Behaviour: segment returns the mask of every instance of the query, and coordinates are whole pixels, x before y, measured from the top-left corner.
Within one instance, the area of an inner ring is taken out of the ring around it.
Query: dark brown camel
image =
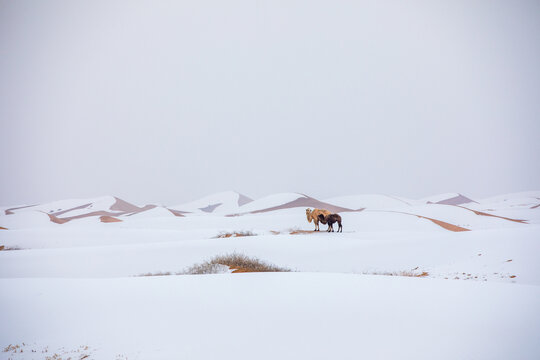
[[[321,214],[319,214],[319,221],[323,223],[324,224],[328,224],[328,228],[327,232],[334,232],[333,224],[337,222],[338,224],[338,228],[337,232],[342,232],[342,220],[340,215],[336,214],[332,214],[325,216]]]

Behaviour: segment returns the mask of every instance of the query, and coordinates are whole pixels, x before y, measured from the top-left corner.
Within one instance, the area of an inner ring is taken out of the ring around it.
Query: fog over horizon
[[[339,1],[85,1],[0,1],[0,205],[34,204],[64,199],[113,195],[134,203],[181,204],[215,192],[234,190],[256,199],[278,192],[299,192],[321,199],[344,195],[380,193],[416,199],[447,192],[459,192],[474,199],[507,193],[540,189],[540,2],[536,1]]]

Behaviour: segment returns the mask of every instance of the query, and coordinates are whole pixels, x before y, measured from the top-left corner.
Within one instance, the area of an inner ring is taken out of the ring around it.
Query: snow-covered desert
[[[352,195],[319,200],[300,193],[280,193],[254,200],[233,191],[211,195],[189,203],[175,205],[135,204],[113,196],[1,207],[0,258],[1,359],[421,359],[539,359],[540,350],[540,191],[515,193],[477,200],[455,192],[417,200],[385,195]],[[326,232],[327,226],[320,223],[320,231],[306,218],[306,208],[327,209],[342,216],[343,232]],[[215,261],[212,267],[204,268],[217,257],[237,256],[258,260],[281,271],[254,272]]]
[[[0,360],[540,360],[540,0],[362,1],[292,0],[284,1],[0,0]]]

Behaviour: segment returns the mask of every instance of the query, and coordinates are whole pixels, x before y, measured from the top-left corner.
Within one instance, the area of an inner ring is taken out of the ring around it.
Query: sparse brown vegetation
[[[146,273],[138,275],[138,276],[142,277],[145,276],[166,276],[173,275],[173,273],[169,272],[159,272],[155,273]]]
[[[45,360],[78,360],[89,359],[93,354],[94,350],[85,345],[72,349],[68,349],[64,347],[54,350],[49,351],[49,346],[40,347],[35,344],[25,344],[24,342],[20,344],[15,345],[11,344],[4,348],[3,352],[8,354],[8,360],[24,359],[29,357],[24,353],[30,353],[33,360],[38,353],[43,354],[42,357],[36,357]],[[125,357],[118,357],[124,355],[117,355],[116,359],[128,359]]]
[[[4,351],[2,352],[17,352],[20,348],[22,346],[18,345],[14,345],[10,344],[2,350]]]
[[[293,235],[304,234],[308,234],[315,233],[315,231],[301,230],[293,230],[289,232],[291,233],[289,234]]]
[[[218,234],[215,238],[221,238],[240,237],[250,236],[254,236],[258,235],[250,231],[236,231],[234,232],[222,232]]]
[[[394,272],[375,271],[369,272],[363,272],[363,274],[368,275],[375,275],[394,276],[417,277],[425,277],[429,275],[429,273],[424,271],[419,273],[420,272],[415,272],[416,269],[412,269],[414,270],[409,270]]]
[[[290,269],[279,267],[260,260],[255,257],[249,257],[243,254],[233,253],[231,254],[219,255],[207,261],[200,264],[197,264],[185,270],[182,274],[209,274],[223,272],[223,266],[227,267],[232,270],[233,273],[248,272],[287,272],[291,271]]]
[[[304,234],[316,234],[317,232],[313,230],[303,230],[298,227],[292,227],[285,231],[287,232],[291,235]]]
[[[8,246],[1,245],[0,247],[0,251],[9,251],[18,250],[22,250],[22,248],[15,246],[10,247]]]
[[[146,273],[138,275],[138,277],[153,276],[184,275],[193,275],[216,274],[225,273],[232,270],[232,273],[261,272],[290,272],[290,269],[276,266],[277,265],[270,264],[255,257],[249,257],[243,254],[233,253],[232,254],[218,255],[211,259],[199,264],[196,264],[179,272],[168,272]]]

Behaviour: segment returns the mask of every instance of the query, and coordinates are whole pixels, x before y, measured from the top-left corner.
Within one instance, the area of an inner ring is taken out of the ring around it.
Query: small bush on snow
[[[251,231],[236,231],[232,232],[221,232],[214,238],[223,238],[238,237],[250,236],[254,236],[258,235],[256,234]]]
[[[179,275],[191,275],[214,274],[228,273],[232,270],[233,273],[249,272],[290,272],[290,269],[276,266],[277,265],[270,264],[255,257],[249,257],[243,254],[233,253],[229,254],[215,256],[211,259],[199,264],[196,264],[180,272],[173,273],[167,272],[148,273],[137,275],[138,276],[156,276]]]
[[[225,272],[224,269],[231,269],[235,272],[287,272],[291,271],[290,269],[279,267],[275,265],[264,262],[254,257],[249,257],[243,254],[233,253],[231,254],[219,255],[200,264],[197,264],[185,270],[182,274],[212,274]]]

